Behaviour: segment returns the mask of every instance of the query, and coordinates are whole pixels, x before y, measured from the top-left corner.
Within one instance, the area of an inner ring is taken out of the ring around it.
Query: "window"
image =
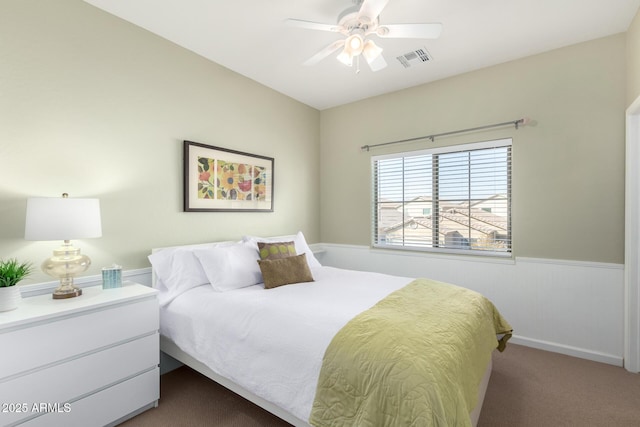
[[[466,251],[494,254],[511,254],[511,139],[506,139],[459,146],[379,156],[372,157],[373,185],[373,245],[377,247],[434,250],[451,252]]]

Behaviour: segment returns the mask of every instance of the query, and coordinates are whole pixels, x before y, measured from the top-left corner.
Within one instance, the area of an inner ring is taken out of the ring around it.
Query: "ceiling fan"
[[[390,24],[382,25],[379,21],[379,15],[390,0],[353,0],[356,4],[346,9],[338,16],[337,24],[327,24],[295,19],[287,19],[286,23],[291,26],[308,29],[340,33],[346,37],[330,44],[305,61],[304,65],[314,65],[338,50],[342,48],[342,52],[336,56],[339,61],[348,66],[352,66],[355,58],[357,66],[357,72],[359,72],[359,59],[362,54],[372,71],[378,71],[388,66],[382,54],[382,49],[372,40],[372,36],[384,38],[400,38],[433,39],[438,38],[442,30],[442,23]]]

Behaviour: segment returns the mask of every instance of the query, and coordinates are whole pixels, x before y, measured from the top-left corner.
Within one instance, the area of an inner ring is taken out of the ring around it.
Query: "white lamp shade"
[[[69,198],[29,198],[27,202],[25,232],[25,240],[70,240],[99,237],[102,235],[99,199]]]

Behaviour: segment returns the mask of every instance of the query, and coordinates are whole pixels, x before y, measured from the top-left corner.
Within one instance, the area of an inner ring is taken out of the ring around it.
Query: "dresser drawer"
[[[158,330],[159,324],[158,302],[155,297],[114,306],[110,306],[66,316],[61,316],[52,321],[31,324],[0,334],[0,345],[3,363],[0,364],[0,381],[4,378],[19,374],[68,359],[75,359],[88,352],[111,345],[124,342]],[[69,374],[70,381],[77,376],[72,370]],[[121,363],[127,363],[126,359]]]
[[[45,414],[29,420],[19,426],[23,427],[98,427],[108,425],[144,407],[157,401],[159,396],[159,367],[147,372],[70,404],[67,409]]]
[[[118,383],[141,373],[157,367],[159,362],[159,335],[155,333],[145,337],[89,354],[84,357],[35,371],[5,382],[0,382],[0,402],[19,404],[27,411],[4,413],[0,414],[0,425],[5,425],[31,416],[34,409],[39,414],[39,404],[57,404],[61,406],[65,403]]]

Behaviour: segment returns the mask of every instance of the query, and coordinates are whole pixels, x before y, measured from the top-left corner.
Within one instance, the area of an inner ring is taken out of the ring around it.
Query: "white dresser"
[[[75,426],[84,427],[114,425],[131,416],[157,405],[159,397],[159,311],[155,289],[125,281],[123,288],[102,290],[101,286],[85,287],[81,296],[69,299],[53,300],[50,294],[23,299],[16,310],[0,313],[0,426]]]

